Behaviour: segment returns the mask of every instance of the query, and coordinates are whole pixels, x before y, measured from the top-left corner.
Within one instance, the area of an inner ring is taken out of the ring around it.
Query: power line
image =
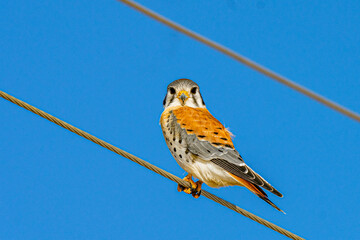
[[[161,175],[179,184],[186,187],[190,187],[190,183],[185,181],[174,175],[133,155],[102,140],[53,116],[4,92],[0,91],[0,96],[5,99],[42,117],[68,130],[97,144],[134,162],[139,164],[144,167]],[[263,225],[288,237],[292,239],[299,240],[304,240],[304,239],[278,226],[255,215],[223,199],[204,190],[202,190],[202,195],[230,209]]]
[[[133,1],[129,0],[118,0],[146,15],[168,26],[206,45],[217,50],[226,55],[263,74],[313,99],[336,111],[353,119],[360,122],[360,115],[357,113],[352,111],[337,103],[322,96],[321,95],[310,90],[276,73],[253,61],[220,44],[184,27],[181,25],[172,21],[157,13]]]

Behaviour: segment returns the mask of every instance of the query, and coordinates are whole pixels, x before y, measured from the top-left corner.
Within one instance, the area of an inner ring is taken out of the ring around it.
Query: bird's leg
[[[178,190],[180,192],[184,191],[185,192],[189,194],[191,193],[191,188],[188,188],[183,186],[179,184],[178,185],[177,191]],[[182,179],[184,180],[191,183],[191,185],[193,185],[192,182],[193,182],[192,177],[192,175],[188,174],[187,176]]]
[[[195,198],[199,198],[201,194],[201,187],[202,183],[200,180],[195,183],[196,184],[196,188],[192,190],[195,190],[192,192],[192,196]]]
[[[200,196],[201,192],[201,186],[202,182],[201,181],[195,182],[193,181],[192,176],[193,175],[189,174],[182,180],[184,180],[190,183],[191,184],[191,188],[185,187],[179,184],[177,189],[179,192],[183,191],[188,194],[193,194],[191,195],[195,198],[198,198]]]

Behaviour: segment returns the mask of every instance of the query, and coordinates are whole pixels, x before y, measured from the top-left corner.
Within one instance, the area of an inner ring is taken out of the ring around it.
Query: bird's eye
[[[193,94],[196,94],[197,90],[197,87],[193,87],[191,90],[192,95]]]
[[[176,92],[174,88],[170,87],[172,88],[169,88],[169,90],[171,94],[175,94],[175,92]]]

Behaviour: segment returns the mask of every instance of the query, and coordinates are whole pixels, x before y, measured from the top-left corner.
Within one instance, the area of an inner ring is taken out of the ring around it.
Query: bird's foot
[[[193,197],[198,199],[201,194],[201,188],[202,182],[200,181],[194,182],[191,175],[190,174],[183,178],[183,179],[191,184],[191,187],[185,187],[179,184],[177,188],[178,191],[181,192],[183,191],[188,194],[192,194]]]

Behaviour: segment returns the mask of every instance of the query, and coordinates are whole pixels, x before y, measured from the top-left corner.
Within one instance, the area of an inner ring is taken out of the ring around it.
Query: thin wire
[[[137,157],[118,148],[94,136],[59,119],[45,112],[10,95],[4,92],[0,91],[0,96],[5,99],[40,116],[70,131],[95,143],[132,161],[139,164],[144,167],[161,175],[177,183],[186,187],[190,187],[190,183],[189,183],[170,173]],[[290,238],[297,240],[302,240],[304,239],[282,228],[259,217],[243,209],[204,190],[202,190],[202,195],[214,201],[259,223]]]
[[[359,114],[348,109],[343,106],[316,93],[290,80],[245,57],[226,47],[199,34],[186,28],[179,24],[174,22],[155,12],[133,1],[129,0],[118,0],[137,10],[146,15],[184,34],[210,47],[215,49],[228,56],[261,73],[291,88],[331,108],[336,111],[349,117],[355,120],[360,122],[360,116]]]

